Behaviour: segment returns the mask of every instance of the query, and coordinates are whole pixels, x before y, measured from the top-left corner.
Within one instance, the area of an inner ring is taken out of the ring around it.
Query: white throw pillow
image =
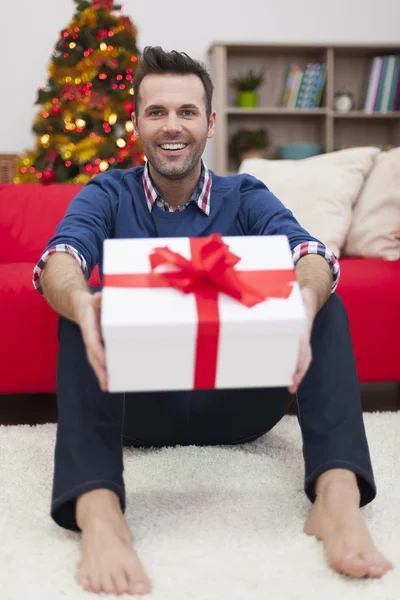
[[[354,208],[353,217],[344,249],[344,253],[351,256],[376,257],[392,260],[400,260],[400,146],[387,152],[382,152],[375,158],[374,165]]]
[[[372,167],[375,158],[380,152],[380,148],[370,147],[360,147],[323,154],[300,160],[286,160],[246,159],[240,164],[239,173],[247,173],[261,180],[269,189],[291,211],[302,227],[328,247],[339,258],[351,222],[353,206]]]

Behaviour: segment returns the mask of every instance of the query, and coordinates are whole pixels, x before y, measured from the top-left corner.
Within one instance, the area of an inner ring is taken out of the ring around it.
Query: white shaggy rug
[[[378,488],[378,498],[363,511],[377,544],[396,567],[381,580],[350,580],[331,571],[325,563],[322,545],[301,531],[311,505],[303,493],[303,468],[300,433],[295,417],[285,417],[273,431],[256,441],[242,446],[188,447],[153,449],[124,449],[127,493],[127,518],[136,538],[136,548],[154,587],[148,600],[338,600],[398,600],[400,596],[400,412],[366,414],[365,419]],[[40,426],[0,426],[0,600],[59,600],[98,597],[86,592],[75,583],[74,574],[79,557],[80,534],[63,530],[54,524],[49,515],[56,425],[49,424]]]

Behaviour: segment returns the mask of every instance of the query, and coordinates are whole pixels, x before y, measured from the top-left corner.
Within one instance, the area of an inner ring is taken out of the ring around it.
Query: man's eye
[[[157,117],[161,115],[163,111],[159,110],[154,110],[150,112],[149,111],[149,116],[153,117]],[[194,114],[194,112],[192,110],[188,109],[181,112],[185,116],[193,116]]]

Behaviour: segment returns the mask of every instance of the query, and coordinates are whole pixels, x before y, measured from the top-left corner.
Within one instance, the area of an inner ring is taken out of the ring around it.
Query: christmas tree
[[[145,163],[139,140],[132,135],[133,127],[130,117],[134,109],[133,94],[133,81],[139,58],[136,42],[137,30],[129,18],[121,14],[121,6],[114,4],[114,0],[74,0],[77,6],[72,20],[66,29],[62,30],[51,56],[47,78],[47,84],[40,87],[36,104],[42,105],[31,128],[37,137],[35,149],[24,154],[18,162],[15,183],[85,183],[100,172],[116,168],[128,168]]]

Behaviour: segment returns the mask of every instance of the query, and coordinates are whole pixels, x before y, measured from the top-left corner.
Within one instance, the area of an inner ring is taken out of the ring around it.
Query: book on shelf
[[[374,56],[372,60],[367,83],[367,87],[364,104],[364,111],[368,113],[385,113],[393,111],[400,110],[400,55],[385,55],[383,56]]]
[[[301,69],[298,64],[289,64],[285,87],[282,98],[281,107],[286,108],[318,108],[321,104],[322,98],[325,85],[327,72],[325,63],[308,63],[305,69]]]

